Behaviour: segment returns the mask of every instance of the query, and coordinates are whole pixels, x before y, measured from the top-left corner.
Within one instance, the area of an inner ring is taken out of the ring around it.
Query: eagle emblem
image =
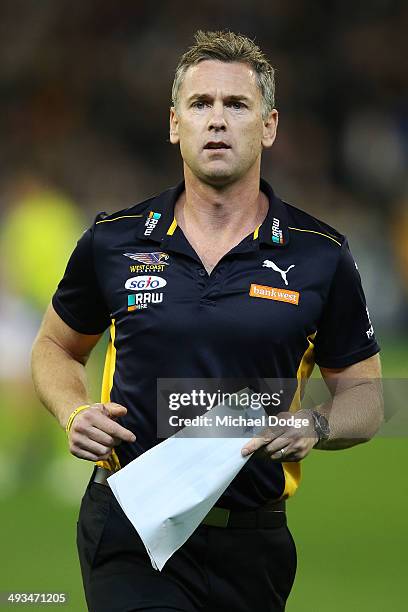
[[[133,260],[141,263],[147,265],[152,265],[159,264],[168,265],[167,259],[169,259],[169,255],[164,252],[153,252],[149,253],[134,253],[136,254],[128,253],[124,253],[123,255]]]

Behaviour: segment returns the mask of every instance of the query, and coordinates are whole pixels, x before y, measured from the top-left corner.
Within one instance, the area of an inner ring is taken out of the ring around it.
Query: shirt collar
[[[176,186],[168,190],[151,200],[151,205],[147,208],[142,221],[137,230],[137,237],[144,240],[149,240],[160,243],[170,240],[177,227],[177,223],[174,216],[174,207],[178,198],[185,188],[185,184],[183,180]],[[268,196],[269,206],[267,216],[261,225],[257,227],[253,233],[253,239],[271,246],[280,247],[285,246],[289,241],[288,223],[286,207],[282,201],[276,197],[268,182],[260,178],[260,189]]]
[[[264,221],[254,232],[254,239],[258,238],[260,243],[264,243],[272,246],[279,247],[286,246],[289,241],[288,220],[286,206],[274,193],[272,188],[267,181],[261,178],[260,183],[260,189],[267,195],[269,202],[269,209]]]
[[[151,204],[144,213],[142,222],[139,226],[136,233],[138,238],[145,240],[150,240],[156,242],[161,242],[165,239],[166,235],[172,235],[176,229],[177,225],[174,215],[174,207],[177,200],[180,195],[184,190],[184,180],[176,186],[164,192],[151,200]]]

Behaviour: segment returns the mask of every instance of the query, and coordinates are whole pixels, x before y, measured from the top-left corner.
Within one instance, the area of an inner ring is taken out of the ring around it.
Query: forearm
[[[328,440],[320,442],[314,447],[321,450],[341,450],[368,441],[376,434],[383,420],[383,403],[381,383],[380,378],[359,383],[336,393],[332,399],[316,409],[327,418],[330,428],[330,435]]]
[[[61,426],[65,428],[69,416],[75,408],[83,404],[90,403],[88,394],[86,373],[84,363],[74,357],[48,337],[39,337],[34,344],[32,352],[32,372],[35,389],[42,403],[57,419]]]

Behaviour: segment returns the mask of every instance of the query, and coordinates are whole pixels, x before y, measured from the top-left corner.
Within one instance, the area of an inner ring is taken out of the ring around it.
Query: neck
[[[186,165],[184,169],[185,179],[185,191],[180,198],[176,206],[176,217],[180,225],[185,227],[192,226],[200,227],[202,230],[224,235],[236,233],[238,229],[249,233],[262,222],[266,215],[268,208],[268,201],[266,195],[260,192],[259,185],[260,177],[259,168],[240,180],[231,184],[223,186],[215,186],[204,183],[193,174]]]

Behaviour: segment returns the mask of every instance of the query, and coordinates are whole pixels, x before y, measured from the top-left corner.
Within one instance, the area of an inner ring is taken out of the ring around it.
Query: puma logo
[[[263,265],[263,267],[273,268],[272,269],[280,274],[286,286],[287,284],[288,286],[287,276],[286,276],[289,271],[290,270],[296,266],[293,264],[288,267],[287,270],[281,270],[275,263],[270,260],[264,260]]]

